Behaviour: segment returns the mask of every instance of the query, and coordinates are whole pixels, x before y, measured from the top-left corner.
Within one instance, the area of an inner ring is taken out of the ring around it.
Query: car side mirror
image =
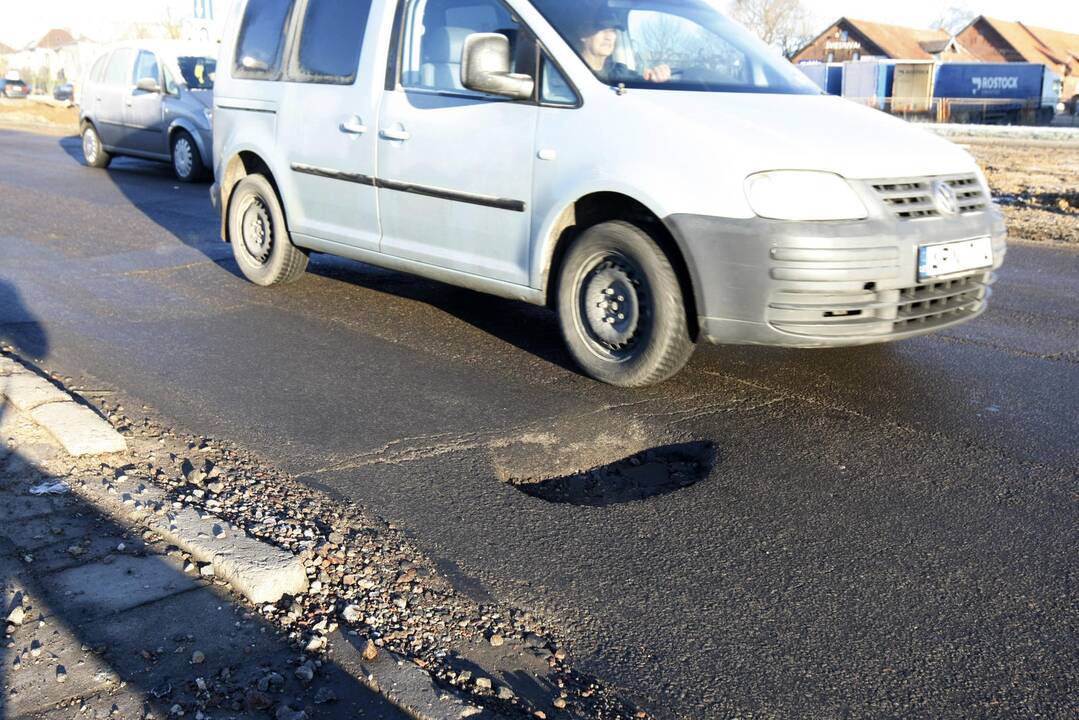
[[[139,90],[151,93],[161,93],[161,88],[157,80],[148,77],[140,79],[135,86]]]
[[[461,80],[464,87],[475,91],[522,100],[530,99],[534,93],[535,80],[529,75],[510,73],[511,56],[509,39],[504,35],[496,33],[472,33],[465,39],[461,67]]]

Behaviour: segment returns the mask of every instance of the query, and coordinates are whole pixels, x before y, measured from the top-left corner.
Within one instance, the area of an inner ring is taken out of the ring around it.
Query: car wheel
[[[668,258],[648,233],[633,224],[613,220],[587,229],[571,246],[561,266],[558,283],[558,312],[563,335],[573,357],[587,374],[609,384],[626,387],[641,387],[663,382],[679,372],[693,353],[695,345],[690,335],[680,282]]]
[[[181,182],[189,183],[201,181],[206,173],[197,144],[193,138],[187,131],[179,130],[175,134],[172,141],[171,153],[173,169],[176,176]]]
[[[108,167],[111,162],[111,156],[104,148],[95,127],[91,124],[87,124],[83,130],[82,139],[82,147],[85,161],[88,166],[101,169]]]
[[[293,245],[278,197],[271,183],[263,175],[252,175],[243,179],[234,190],[229,203],[228,228],[234,256],[243,273],[251,282],[264,287],[293,282],[303,275],[309,262],[307,253]]]

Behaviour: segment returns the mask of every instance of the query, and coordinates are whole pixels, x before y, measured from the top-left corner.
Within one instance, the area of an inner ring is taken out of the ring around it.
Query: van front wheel
[[[228,229],[234,256],[242,272],[251,282],[264,287],[293,282],[303,275],[308,263],[308,255],[292,243],[283,212],[274,188],[264,176],[255,174],[244,178],[236,187],[229,202]]]
[[[690,336],[680,282],[670,262],[660,247],[644,230],[628,222],[612,221],[589,228],[573,243],[562,264],[558,282],[558,312],[563,335],[573,357],[587,374],[609,384],[626,387],[641,387],[660,383],[677,374],[692,355],[695,346]]]

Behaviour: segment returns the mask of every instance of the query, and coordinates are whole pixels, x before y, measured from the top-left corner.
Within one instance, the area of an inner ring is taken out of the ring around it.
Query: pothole
[[[509,479],[510,484],[529,495],[549,502],[599,507],[638,501],[669,494],[693,485],[708,476],[717,461],[717,450],[713,442],[698,441],[663,446],[645,450],[618,461],[585,471],[557,477],[539,478]]]

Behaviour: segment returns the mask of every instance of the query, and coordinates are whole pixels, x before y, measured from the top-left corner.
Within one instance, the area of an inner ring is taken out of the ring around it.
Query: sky
[[[3,8],[0,26],[0,42],[18,48],[38,39],[53,27],[70,28],[93,39],[105,42],[115,39],[134,22],[152,22],[163,17],[169,6],[177,17],[192,13],[193,0],[1,0]],[[975,12],[1010,20],[1021,20],[1031,25],[1058,29],[1079,33],[1079,2],[1073,0],[995,0],[802,0],[805,7],[814,15],[821,30],[840,16],[917,27],[926,27],[942,14],[942,9],[954,5],[965,5]],[[230,0],[214,0],[218,15],[224,15]]]

